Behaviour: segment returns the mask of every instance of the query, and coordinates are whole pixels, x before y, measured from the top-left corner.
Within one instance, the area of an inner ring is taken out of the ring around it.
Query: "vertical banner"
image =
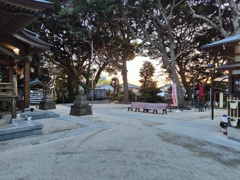
[[[199,86],[199,98],[203,99],[202,98],[204,97],[203,92],[203,85],[200,81]]]
[[[178,106],[177,92],[177,87],[175,82],[172,86],[172,97],[174,106]]]

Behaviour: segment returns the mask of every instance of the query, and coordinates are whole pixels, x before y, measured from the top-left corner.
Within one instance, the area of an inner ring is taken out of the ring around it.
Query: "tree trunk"
[[[128,104],[129,102],[129,96],[128,85],[127,70],[127,62],[126,58],[124,59],[123,59],[122,74],[123,83],[124,93],[123,103]]]
[[[68,83],[67,81],[68,85],[68,88],[67,86],[68,92],[68,102],[71,102],[71,104],[74,100],[75,99],[74,86],[72,85],[73,81],[74,78],[70,75],[68,75]]]

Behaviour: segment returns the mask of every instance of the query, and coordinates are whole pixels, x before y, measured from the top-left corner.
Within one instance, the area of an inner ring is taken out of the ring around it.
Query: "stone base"
[[[52,109],[56,109],[56,103],[54,102],[40,102],[39,105],[39,109],[45,110]]]
[[[37,111],[29,112],[31,111],[26,111],[20,114],[21,119],[22,118],[29,117],[31,117],[31,120],[41,119],[52,118],[60,117],[60,115],[56,113],[49,111]]]
[[[30,122],[23,120],[13,120],[12,123],[4,126],[0,126],[0,142],[3,141],[19,138],[25,137],[28,136],[42,134],[42,131],[43,125],[39,123],[33,122],[28,123]]]
[[[92,110],[90,105],[86,106],[79,106],[71,105],[70,115],[77,116],[93,115],[92,114]]]
[[[227,129],[227,137],[234,140],[240,141],[240,128],[237,128],[228,126]]]

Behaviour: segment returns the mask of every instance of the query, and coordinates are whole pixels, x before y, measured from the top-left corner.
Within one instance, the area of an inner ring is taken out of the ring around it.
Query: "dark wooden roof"
[[[42,82],[37,78],[36,78],[32,80],[31,79],[29,83],[31,88],[45,88],[45,89],[50,87],[46,84]],[[24,85],[22,84],[17,87],[24,87]]]
[[[24,56],[26,55],[30,53],[30,54],[36,52],[42,51],[49,50],[52,45],[43,41],[42,40],[38,38],[37,34],[33,32],[26,29],[22,29],[24,30],[21,30],[17,33],[4,35],[0,34],[0,54],[3,54],[13,58],[16,60],[21,61],[26,61],[29,59],[25,57]],[[13,51],[14,48],[18,48],[20,51],[20,55],[16,55]]]
[[[49,50],[52,45],[43,41],[42,40],[38,38],[38,34],[35,33],[29,30],[25,29],[24,29],[19,32],[15,34],[12,35],[15,37],[15,38],[24,42],[27,44],[31,45],[32,48],[34,48],[34,47],[41,50]]]
[[[205,50],[219,52],[221,56],[228,56],[230,57],[235,55],[235,45],[240,42],[240,34],[236,34],[236,35],[225,38],[206,45],[200,47],[199,50]]]
[[[240,41],[240,34],[236,34],[236,35],[225,38],[218,41],[216,41],[214,42],[200,47],[201,50],[213,48],[219,46],[225,45],[231,43],[235,43]]]
[[[220,55],[225,56],[235,56],[235,48],[236,44],[240,42],[240,34],[236,34],[236,35],[225,38],[218,41],[216,41],[212,43],[202,46],[198,49],[203,50],[207,50],[211,52],[212,51],[218,51]],[[231,62],[218,67],[216,69],[234,70],[236,70],[240,69],[240,62]]]
[[[38,18],[39,13],[40,13],[47,8],[51,8],[53,4],[47,1],[39,0],[0,0],[0,33],[16,33],[20,31],[20,30],[24,28]]]
[[[38,18],[39,14],[43,12],[46,8],[50,8],[54,5],[51,2],[43,0],[0,0],[0,53],[9,57],[23,61],[24,61],[29,59],[23,56],[29,55],[30,52],[43,51],[50,49],[51,45],[39,39],[37,34],[24,28]],[[16,48],[20,49],[21,54],[17,55],[12,51]],[[9,61],[5,57],[4,60],[0,59],[1,63],[6,64],[10,62],[2,62],[5,61]]]
[[[240,62],[230,62],[232,63],[228,63],[218,67],[215,68],[217,69],[222,69],[231,70],[235,70],[240,69]]]

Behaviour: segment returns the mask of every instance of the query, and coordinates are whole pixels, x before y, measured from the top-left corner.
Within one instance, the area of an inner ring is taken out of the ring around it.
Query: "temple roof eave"
[[[0,47],[0,53],[2,53],[12,58],[17,59],[23,61],[27,61],[30,60],[26,57],[19,55],[16,54],[8,50],[1,46]]]
[[[212,43],[205,45],[202,46],[198,49],[202,50],[205,50],[214,48],[228,44],[231,44],[236,43],[240,41],[240,34],[235,34],[237,35],[227,37],[227,38],[222,39],[218,41],[216,41]]]
[[[222,69],[231,70],[235,70],[240,69],[240,62],[230,62],[232,63],[228,63],[218,67],[215,68],[217,69]]]
[[[30,24],[38,18],[39,14],[47,8],[51,8],[53,5],[53,3],[47,1],[41,0],[0,0],[0,5],[1,9],[0,14],[0,33],[16,33]]]
[[[51,46],[52,48],[52,44],[47,43],[44,41],[40,39],[35,36],[31,35],[34,33],[26,29],[24,29],[19,32],[20,33],[13,34],[13,36],[19,40],[20,40],[25,43],[30,45],[38,49],[43,50],[45,51],[50,49]]]

